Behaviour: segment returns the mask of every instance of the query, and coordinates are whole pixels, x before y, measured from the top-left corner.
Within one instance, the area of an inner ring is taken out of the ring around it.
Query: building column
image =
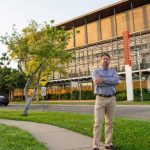
[[[126,31],[124,32],[123,33],[123,37],[124,53],[124,61],[125,67],[126,83],[127,99],[127,101],[133,101],[134,98],[133,93],[133,88],[132,73],[131,58],[130,54],[129,39],[129,33],[130,32]]]
[[[133,86],[132,73],[132,67],[129,65],[125,65],[125,69],[126,79],[126,85],[127,97],[127,101],[133,101]]]

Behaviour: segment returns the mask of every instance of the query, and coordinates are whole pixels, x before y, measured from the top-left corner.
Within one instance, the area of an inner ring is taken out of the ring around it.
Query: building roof
[[[103,18],[114,15],[115,12],[115,14],[125,11],[130,10],[132,8],[133,5],[133,8],[136,8],[150,3],[150,0],[122,0],[120,1],[107,6],[101,8],[88,13],[82,15],[77,17],[61,23],[56,25],[58,28],[62,26],[65,26],[66,31],[67,30],[72,28],[73,26],[76,27],[80,26],[85,24],[85,20],[88,23],[98,20],[99,18]],[[132,2],[132,6],[131,5]]]

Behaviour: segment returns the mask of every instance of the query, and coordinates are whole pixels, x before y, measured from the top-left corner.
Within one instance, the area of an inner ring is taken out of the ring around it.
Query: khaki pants
[[[114,114],[116,102],[116,100],[115,96],[111,97],[104,97],[96,96],[96,99],[94,111],[94,119],[93,136],[93,148],[99,148],[100,144],[101,136],[101,130],[103,118],[104,112],[105,114],[105,145],[107,146],[112,145],[112,135],[113,133],[112,122]]]

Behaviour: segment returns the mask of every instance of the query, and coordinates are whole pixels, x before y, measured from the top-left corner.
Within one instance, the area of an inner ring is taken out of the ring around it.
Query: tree
[[[28,115],[28,110],[31,103],[36,93],[39,82],[41,77],[51,75],[52,72],[56,72],[60,73],[65,74],[66,63],[71,59],[73,55],[68,51],[65,50],[67,43],[68,45],[68,40],[70,39],[71,33],[66,32],[63,28],[59,29],[56,27],[52,26],[52,25],[54,21],[52,21],[48,24],[46,21],[43,25],[39,24],[33,20],[31,20],[27,27],[23,29],[21,33],[19,33],[16,29],[14,25],[13,28],[13,32],[11,36],[10,37],[7,33],[6,35],[1,37],[1,41],[7,45],[8,47],[8,51],[10,54],[11,58],[18,62],[18,66],[26,78],[26,84],[24,88],[24,93],[26,101],[26,104],[23,113],[24,116]],[[31,97],[28,94],[28,90],[32,85],[33,87],[33,93]]]
[[[21,74],[23,73],[15,69],[11,69],[11,74],[7,74],[5,80],[6,78],[7,82],[6,85],[10,92],[9,93],[11,101],[12,100],[14,96],[14,90],[18,88],[21,89],[23,89],[25,85],[26,82],[23,74]]]
[[[25,84],[25,80],[23,74],[20,72],[18,70],[5,67],[1,68],[3,67],[0,67],[0,89],[2,93],[2,94],[6,93],[6,91],[10,93],[8,94],[12,96],[8,96],[12,99],[13,99],[14,91],[17,88],[21,88],[22,90]]]
[[[0,59],[0,66],[2,66],[7,67],[10,63],[11,60],[9,58],[7,54],[8,53],[2,53],[2,57]]]
[[[3,94],[5,95],[6,91],[8,91],[8,87],[6,86],[7,82],[7,77],[6,76],[10,74],[11,74],[11,69],[6,67],[2,68],[1,66],[0,69],[0,94],[4,95]]]

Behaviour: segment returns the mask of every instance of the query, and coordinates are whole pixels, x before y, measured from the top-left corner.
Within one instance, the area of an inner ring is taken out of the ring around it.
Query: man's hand
[[[104,78],[100,77],[98,77],[95,81],[96,85],[99,85],[104,82]]]

